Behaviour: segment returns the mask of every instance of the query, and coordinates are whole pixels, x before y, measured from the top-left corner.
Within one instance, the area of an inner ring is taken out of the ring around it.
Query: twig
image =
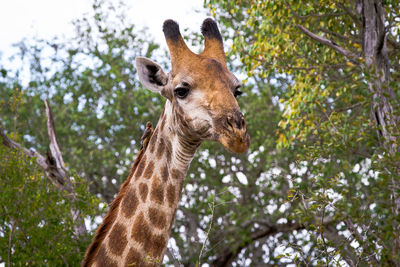
[[[212,227],[213,218],[215,206],[215,199],[214,196],[211,204],[209,204],[209,206],[211,210],[211,217],[209,227],[207,233],[206,232],[206,237],[204,241],[199,255],[198,262],[196,265],[196,266],[200,266],[202,254],[208,239],[208,237]]]
[[[323,234],[324,230],[323,228],[324,222],[325,212],[326,204],[324,204],[322,210],[322,215],[320,229],[320,233],[324,246],[324,250],[326,257],[327,260],[326,265],[327,266],[330,261],[329,252],[328,254],[327,248],[328,246],[325,240],[324,233]]]
[[[357,17],[358,16],[351,11],[353,10],[351,10],[343,4],[339,2],[336,2],[337,5],[345,11],[358,26],[362,26],[362,24],[361,19]]]
[[[166,254],[172,263],[173,263],[174,267],[178,267],[182,266],[182,263],[180,262],[179,261],[174,255],[174,254],[171,250],[167,248],[166,253]]]
[[[15,229],[16,223],[16,221],[13,221],[11,228],[10,235],[9,233],[8,248],[8,266],[11,267],[11,259],[12,243],[12,236]]]

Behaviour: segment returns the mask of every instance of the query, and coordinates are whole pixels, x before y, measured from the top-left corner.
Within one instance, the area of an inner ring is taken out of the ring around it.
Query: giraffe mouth
[[[245,130],[240,130],[232,132],[228,132],[224,131],[224,133],[220,134],[218,137],[217,141],[219,142],[229,151],[240,154],[246,152],[248,149],[250,145],[250,136],[247,131],[247,127]]]
[[[247,124],[242,114],[239,110],[234,110],[226,116],[222,116],[214,119],[214,124],[216,128],[216,133],[213,139],[221,143],[227,150],[238,154],[243,153],[247,151],[250,145],[250,136],[247,128]]]

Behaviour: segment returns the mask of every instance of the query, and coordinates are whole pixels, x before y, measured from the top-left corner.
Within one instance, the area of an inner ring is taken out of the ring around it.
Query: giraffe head
[[[144,86],[154,92],[158,92],[168,100],[172,106],[173,126],[181,136],[199,141],[204,140],[211,140],[220,142],[225,148],[232,152],[239,153],[245,152],[249,147],[250,139],[247,129],[247,125],[235,98],[241,94],[239,90],[241,83],[228,69],[226,64],[222,38],[216,23],[211,19],[207,19],[202,23],[201,31],[205,39],[205,47],[202,53],[198,54],[193,53],[187,46],[180,33],[178,24],[171,20],[165,21],[163,27],[164,33],[170,53],[172,69],[167,75],[158,64],[146,58],[137,58],[136,63],[139,79]]]

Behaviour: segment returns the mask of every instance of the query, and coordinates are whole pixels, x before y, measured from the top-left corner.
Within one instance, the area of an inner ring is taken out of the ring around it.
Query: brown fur
[[[140,213],[136,218],[133,224],[131,233],[131,237],[135,239],[138,243],[143,244],[148,243],[151,237],[151,230],[148,225],[148,224],[145,220],[144,216],[142,212],[140,212]]]
[[[126,230],[121,224],[117,223],[115,223],[113,227],[109,236],[109,247],[110,251],[116,255],[121,255],[123,252],[128,242]]]
[[[165,143],[163,138],[160,138],[159,143],[158,141],[157,155],[157,159],[160,160],[164,152],[165,148]]]
[[[164,182],[168,181],[169,178],[168,165],[164,165],[161,170],[161,176]]]
[[[134,190],[135,189],[130,189],[126,191],[125,196],[124,196],[122,201],[121,210],[125,216],[125,217],[129,218],[133,216],[137,207],[139,203],[139,201]]]
[[[176,190],[174,186],[170,183],[169,185],[168,183],[167,190],[167,200],[169,204],[170,208],[171,207],[174,205],[176,197]]]
[[[151,190],[150,194],[151,200],[159,204],[162,204],[164,200],[164,188],[159,178],[155,175],[152,180]]]
[[[154,167],[154,163],[153,161],[149,161],[146,168],[144,172],[144,178],[149,179],[151,178],[153,173]]]
[[[173,179],[177,179],[180,180],[184,178],[182,172],[180,172],[177,168],[176,170],[175,168],[171,170],[171,175]]]
[[[150,148],[150,152],[152,153],[154,152],[155,144],[157,140],[158,133],[158,129],[156,129],[152,136],[150,140],[149,146]]]
[[[125,266],[139,267],[143,266],[143,263],[140,261],[137,260],[140,259],[141,255],[138,251],[133,248],[130,248],[125,262]]]
[[[139,186],[139,192],[142,202],[145,202],[147,198],[148,192],[148,186],[146,184],[142,183]]]
[[[153,235],[152,238],[151,243],[150,242],[147,244],[151,244],[150,247],[148,249],[149,253],[152,258],[156,259],[160,257],[167,242],[166,243],[166,238],[162,235]]]
[[[129,176],[121,186],[119,194],[117,196],[109,206],[109,210],[102,223],[96,231],[95,236],[86,253],[83,261],[81,267],[91,266],[94,262],[97,255],[100,260],[101,256],[98,253],[104,239],[111,228],[117,216],[118,209],[119,205],[125,194],[131,179],[132,179],[133,175],[142,159],[144,154],[145,149],[139,150],[139,152],[137,157],[131,167]]]
[[[160,229],[161,229],[165,228],[166,224],[166,215],[163,211],[153,208],[150,207],[148,211],[149,213],[148,212],[150,222],[156,227]]]
[[[136,170],[135,172],[135,176],[136,178],[134,179],[139,179],[141,176],[145,167],[146,163],[146,157],[144,154],[143,158],[138,165]]]
[[[98,261],[98,267],[118,267],[118,264],[114,260],[107,256],[107,253],[105,248],[103,246],[98,252],[97,256],[99,260]]]
[[[165,118],[163,118],[163,115],[162,113],[161,118],[162,118],[164,119],[161,121],[160,128],[161,133],[162,132],[164,128],[165,122]],[[164,114],[164,109],[163,112]]]

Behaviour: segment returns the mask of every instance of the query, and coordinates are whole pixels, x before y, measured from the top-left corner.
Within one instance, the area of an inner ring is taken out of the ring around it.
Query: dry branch
[[[3,140],[3,145],[12,149],[21,150],[24,154],[30,158],[36,158],[37,163],[44,171],[48,179],[52,181],[55,186],[60,190],[64,190],[70,193],[71,198],[75,198],[76,193],[68,177],[60,148],[58,144],[55,128],[55,125],[52,113],[51,108],[47,100],[45,100],[48,133],[50,142],[49,147],[51,148],[46,151],[46,157],[35,151],[24,148],[18,143],[10,139],[2,128],[0,128],[0,135]],[[85,235],[87,232],[84,222],[84,220],[80,214],[79,210],[71,210],[75,227],[75,235]]]

